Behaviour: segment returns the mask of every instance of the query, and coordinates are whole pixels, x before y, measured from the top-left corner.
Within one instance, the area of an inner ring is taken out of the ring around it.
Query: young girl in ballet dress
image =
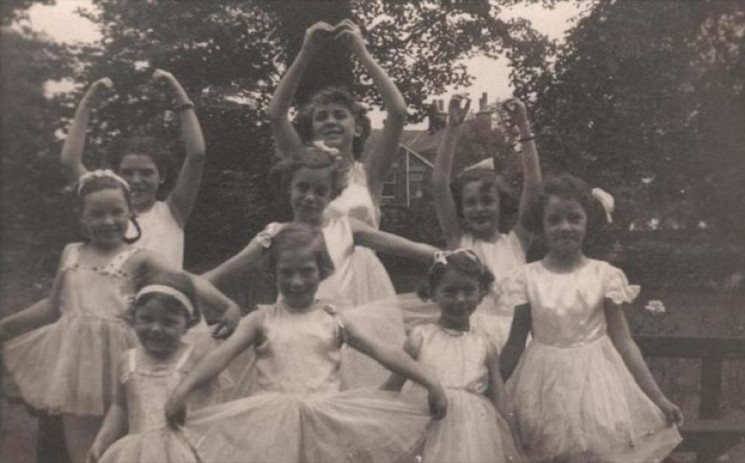
[[[270,120],[279,156],[290,160],[309,143],[320,141],[338,150],[341,158],[339,169],[345,189],[326,207],[325,214],[331,218],[352,217],[378,229],[380,223],[380,204],[384,183],[395,160],[404,126],[407,108],[403,97],[392,80],[369,53],[359,27],[349,20],[345,20],[334,26],[320,21],[308,29],[300,51],[277,87],[269,109]],[[386,122],[375,149],[363,154],[364,144],[372,129],[365,108],[345,90],[338,88],[327,88],[316,92],[298,112],[294,125],[287,119],[294,95],[303,73],[317,50],[332,41],[345,44],[366,70],[380,93],[386,112]],[[383,298],[394,297],[395,290],[383,265],[370,249],[357,246],[350,259],[350,264],[356,277],[351,290],[347,295],[355,306]],[[402,324],[398,330],[403,333]]]
[[[423,298],[435,300],[442,314],[436,323],[420,325],[413,328],[405,345],[405,350],[427,370],[432,372],[441,382],[445,388],[449,403],[448,414],[443,420],[435,422],[429,427],[421,456],[424,463],[448,463],[513,462],[522,461],[509,426],[504,418],[510,418],[511,412],[506,400],[499,368],[499,359],[494,341],[480,331],[472,329],[469,319],[483,298],[488,294],[494,278],[490,271],[470,249],[438,252],[429,273],[427,283],[420,292]],[[388,390],[400,390],[406,379],[394,374],[383,387]]]
[[[199,461],[184,436],[166,426],[164,407],[170,394],[196,362],[192,347],[182,341],[182,335],[199,321],[200,314],[196,307],[194,286],[189,278],[182,274],[160,274],[151,279],[138,290],[127,316],[139,340],[138,347],[125,351],[119,363],[120,378],[115,384],[113,400],[101,428],[88,456],[88,463],[162,463],[177,462],[186,463]]]
[[[682,440],[676,426],[682,423],[681,410],[668,400],[657,385],[630,334],[623,310],[638,296],[639,287],[629,285],[623,272],[605,262],[586,258],[582,248],[586,234],[595,231],[607,220],[603,207],[586,183],[570,175],[562,175],[547,182],[527,222],[534,232],[543,234],[550,250],[542,260],[526,265],[505,281],[501,290],[501,301],[516,311],[508,341],[501,354],[502,377],[509,378],[506,388],[515,410],[521,440],[531,461],[653,462],[663,460]],[[530,331],[534,339],[526,346],[526,337]]]
[[[294,159],[281,162],[274,170],[281,178],[280,182],[289,192],[294,222],[309,224],[322,232],[336,271],[321,282],[318,289],[318,297],[331,301],[342,311],[354,307],[356,280],[372,277],[365,274],[356,274],[357,267],[353,263],[355,244],[428,262],[437,248],[425,244],[415,243],[401,237],[375,229],[364,222],[345,216],[332,218],[323,214],[329,202],[341,193],[343,186],[336,150],[326,148],[320,145],[304,148],[303,154]],[[276,222],[269,225],[260,233],[239,253],[218,267],[205,274],[207,278],[218,286],[232,276],[241,274],[258,260],[271,242],[271,238],[286,225]],[[345,352],[344,371],[345,387],[365,386],[376,387],[388,376],[385,370],[366,357],[352,351]],[[400,314],[392,303],[388,310],[378,309],[364,311],[367,321],[366,329],[373,331],[379,336],[381,341],[393,345],[400,346],[406,338],[400,326]],[[245,383],[245,379],[239,379],[237,383]]]
[[[171,156],[157,140],[149,137],[137,137],[123,141],[114,158],[108,160],[115,171],[128,182],[131,189],[132,206],[143,234],[135,245],[158,252],[171,264],[178,267],[183,267],[184,239],[184,227],[193,208],[200,187],[206,156],[205,143],[194,105],[178,81],[171,73],[157,69],[153,74],[153,80],[167,83],[174,93],[175,105],[174,109],[178,114],[186,156],[173,188],[164,201],[159,201],[158,196],[169,172],[168,166]],[[83,163],[87,126],[96,96],[104,89],[113,89],[113,83],[109,78],[103,78],[93,83],[80,102],[62,150],[61,161],[68,178],[73,182],[88,171]]]
[[[179,268],[183,266],[184,244],[184,227],[195,204],[201,183],[206,157],[206,147],[194,105],[177,79],[169,72],[158,69],[153,72],[153,80],[167,84],[173,92],[175,102],[174,111],[178,114],[181,135],[186,153],[182,166],[171,191],[164,200],[157,200],[171,170],[172,155],[166,150],[161,142],[151,137],[136,137],[124,140],[112,158],[108,160],[112,167],[130,185],[132,207],[137,216],[137,223],[141,230],[141,235],[135,246],[160,253],[166,261]],[[93,83],[79,104],[62,150],[61,161],[69,180],[74,181],[87,172],[83,159],[88,123],[96,96],[104,89],[113,89],[113,82],[106,77]],[[186,336],[186,341],[194,345],[201,353],[216,346],[206,322],[213,323],[217,321],[212,313],[205,312],[206,318]]]
[[[104,415],[111,402],[117,378],[116,366],[122,353],[136,344],[135,334],[122,319],[137,280],[157,271],[179,271],[156,254],[133,246],[124,238],[129,222],[135,220],[130,207],[129,187],[123,179],[110,171],[94,171],[80,177],[78,191],[78,205],[81,224],[88,242],[68,244],[63,252],[50,297],[42,303],[0,321],[0,339],[3,343],[3,359],[24,400],[34,408],[62,416],[65,438],[71,460],[76,463],[83,461],[100,426]],[[206,281],[197,278],[200,296],[216,310],[233,312],[220,327],[221,335],[228,335],[235,326],[226,322],[239,318],[239,309]]]
[[[499,228],[500,214],[505,198],[504,179],[491,168],[478,166],[464,170],[451,184],[451,174],[457,140],[471,101],[463,105],[464,97],[457,95],[450,100],[448,122],[434,163],[432,182],[435,210],[449,249],[464,248],[473,250],[496,277],[496,285],[483,299],[470,321],[476,328],[483,329],[492,337],[499,350],[506,342],[512,318],[512,311],[498,305],[496,287],[511,271],[525,264],[525,257],[532,237],[523,224],[528,206],[535,197],[541,182],[541,174],[538,156],[525,105],[517,99],[508,100],[503,106],[508,113],[512,124],[518,130],[523,170],[523,186],[518,213],[518,222],[508,234],[501,233]]]
[[[340,392],[341,345],[349,344],[394,371],[423,385],[429,391],[430,407],[436,419],[445,416],[447,401],[443,389],[434,377],[426,373],[399,348],[383,345],[370,338],[353,318],[337,312],[331,304],[315,297],[319,284],[334,271],[333,263],[326,249],[322,232],[304,223],[291,223],[283,227],[272,239],[269,249],[271,262],[281,297],[276,304],[261,307],[244,318],[235,334],[201,361],[174,391],[166,406],[166,414],[171,423],[179,423],[183,418],[185,401],[193,389],[219,373],[234,358],[251,345],[256,348],[256,377],[249,397],[196,411],[186,418],[185,431],[205,462],[362,462],[395,461],[411,452],[429,420],[424,406],[402,401],[393,392],[359,389]]]

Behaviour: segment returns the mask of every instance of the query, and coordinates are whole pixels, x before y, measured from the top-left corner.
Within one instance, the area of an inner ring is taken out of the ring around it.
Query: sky
[[[57,0],[57,5],[35,5],[29,9],[29,22],[32,29],[45,33],[58,41],[69,43],[78,42],[92,42],[101,37],[94,23],[81,17],[75,11],[79,9],[92,9],[91,0]],[[510,69],[506,59],[492,59],[484,57],[477,57],[463,61],[474,78],[471,86],[466,89],[449,88],[447,93],[433,97],[447,100],[453,93],[466,91],[474,101],[471,107],[476,108],[476,103],[483,92],[488,92],[489,102],[510,97],[512,92],[509,82]],[[506,17],[520,16],[529,19],[537,30],[545,34],[551,39],[562,40],[566,31],[572,26],[572,19],[582,12],[575,2],[564,2],[549,10],[533,4],[517,5],[503,11]],[[72,88],[72,82],[51,83],[48,87],[49,92],[67,91]],[[384,115],[373,108],[370,114],[374,127],[381,127]],[[426,129],[426,122],[406,127],[410,129]]]

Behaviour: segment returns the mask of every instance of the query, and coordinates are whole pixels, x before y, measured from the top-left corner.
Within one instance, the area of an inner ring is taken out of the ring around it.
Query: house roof
[[[422,158],[429,164],[433,161],[439,144],[444,132],[443,130],[438,131],[433,134],[426,130],[405,130],[402,135],[401,146]],[[374,129],[371,133],[365,145],[364,156],[376,149],[382,135],[382,129]]]

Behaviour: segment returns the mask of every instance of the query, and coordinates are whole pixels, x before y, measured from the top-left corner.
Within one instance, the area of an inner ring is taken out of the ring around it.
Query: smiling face
[[[127,154],[121,160],[119,167],[119,174],[126,180],[130,187],[132,203],[135,210],[140,211],[147,210],[153,205],[157,198],[157,193],[164,180],[161,176],[157,166],[150,156],[143,154]]]
[[[478,281],[475,277],[467,275],[451,267],[446,269],[445,273],[434,291],[432,298],[438,305],[441,312],[440,321],[443,326],[456,329],[465,330],[469,328],[469,318],[483,298],[483,292]]]
[[[154,295],[141,305],[135,308],[134,317],[134,330],[140,342],[147,352],[156,357],[161,358],[167,357],[178,349],[182,337],[186,331],[188,324],[186,311],[182,308],[178,302],[166,295]]]
[[[583,207],[576,200],[565,199],[555,196],[551,196],[545,205],[543,217],[543,230],[550,252],[562,257],[572,257],[582,252],[582,244],[586,235],[587,215]]]
[[[350,151],[355,137],[361,135],[361,130],[358,126],[353,113],[347,106],[337,103],[322,103],[315,106],[313,110],[312,119],[312,132],[314,141],[323,141],[327,146],[337,148],[343,152]]]
[[[317,254],[311,246],[302,246],[279,251],[276,260],[276,275],[278,288],[288,306],[298,309],[308,308],[314,301],[316,292],[321,281],[321,274],[317,259]]]
[[[105,248],[113,248],[122,243],[127,229],[131,213],[122,188],[105,188],[86,194],[83,199],[80,220],[81,225],[94,245]]]
[[[330,169],[326,168],[312,169],[306,167],[302,167],[295,172],[290,187],[290,203],[292,208],[295,221],[303,222],[312,225],[317,225],[321,222],[323,212],[330,201],[332,197],[332,177]]]
[[[469,230],[478,236],[485,237],[498,229],[500,212],[500,198],[497,189],[495,185],[479,180],[466,183],[463,187],[461,203],[463,216]]]

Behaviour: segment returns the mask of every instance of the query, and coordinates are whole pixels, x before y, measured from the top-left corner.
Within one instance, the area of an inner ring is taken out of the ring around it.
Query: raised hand
[[[80,104],[88,108],[92,105],[93,99],[94,97],[104,91],[113,89],[113,83],[111,79],[107,77],[96,80],[93,82],[86,92]]]
[[[363,51],[366,49],[365,41],[359,26],[349,19],[344,19],[334,27],[334,40],[341,42],[348,48],[355,53]]]
[[[177,81],[173,74],[167,71],[161,69],[157,69],[152,73],[152,78],[157,81],[165,81],[171,84]]]
[[[334,27],[327,23],[322,21],[320,21],[312,25],[306,30],[302,46],[305,49],[309,51],[315,51],[323,42],[325,40],[332,37],[335,31]]]
[[[503,103],[502,106],[507,114],[510,128],[517,128],[519,131],[526,127],[529,127],[529,123],[527,115],[527,110],[525,104],[520,100],[516,98],[511,98]]]
[[[469,112],[471,101],[467,94],[454,94],[450,100],[448,110],[448,125],[453,126],[460,126]],[[461,104],[465,101],[464,105]]]

